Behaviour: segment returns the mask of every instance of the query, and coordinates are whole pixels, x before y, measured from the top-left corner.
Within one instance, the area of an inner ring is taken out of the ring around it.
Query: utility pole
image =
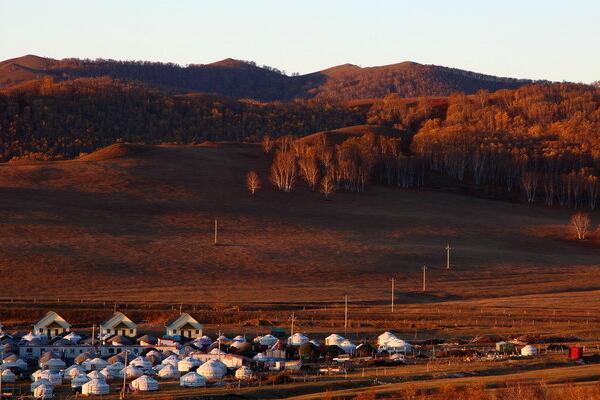
[[[425,266],[422,267],[423,275],[422,280],[423,278],[422,285],[422,291],[425,292],[426,292],[426,273],[427,267]]]
[[[95,324],[93,324],[92,327],[92,347],[96,346],[95,345]]]
[[[450,268],[450,252],[451,248],[449,244],[447,244],[446,249],[445,247],[447,254],[447,260],[446,269],[449,270]]]
[[[294,334],[294,322],[296,318],[295,319],[295,315],[293,311],[291,318],[291,335],[289,336],[293,336]]]
[[[345,295],[345,307],[344,332],[345,336],[347,334],[348,320],[348,297],[349,296]]]
[[[214,245],[217,245],[218,243],[218,222],[217,218],[215,218],[214,223]]]
[[[126,384],[127,372],[128,352],[129,351],[125,350],[125,366],[123,372],[124,377],[123,378],[123,385],[120,398],[123,399],[125,398],[126,392]]]
[[[394,287],[395,283],[395,278],[392,277],[391,280],[391,312],[394,313],[394,309],[395,291]]]

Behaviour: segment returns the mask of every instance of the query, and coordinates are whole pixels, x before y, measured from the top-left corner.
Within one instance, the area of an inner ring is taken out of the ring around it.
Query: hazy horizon
[[[450,4],[431,1],[418,3],[375,1],[368,8],[360,1],[331,1],[324,4],[314,1],[283,5],[271,0],[252,2],[230,1],[221,3],[182,1],[172,4],[160,1],[143,2],[138,0],[124,3],[113,1],[80,3],[70,0],[45,3],[30,1],[11,2],[0,0],[0,59],[8,59],[30,54],[54,58],[103,58],[171,62],[182,65],[205,64],[227,58],[255,61],[259,65],[268,65],[287,72],[304,74],[347,63],[368,67],[408,61],[446,66],[500,76],[558,81],[591,82],[600,80],[600,57],[592,50],[600,41],[600,25],[596,22],[600,12],[600,3],[582,0],[566,5],[559,1],[531,1],[524,4],[511,0],[494,5],[465,0]]]

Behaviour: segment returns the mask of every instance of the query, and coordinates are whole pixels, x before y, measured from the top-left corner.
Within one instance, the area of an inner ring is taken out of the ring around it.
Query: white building
[[[100,326],[101,337],[104,337],[114,335],[118,335],[130,337],[135,337],[137,334],[137,325],[129,318],[124,314],[120,312],[115,312],[112,317],[102,323]]]
[[[54,311],[50,311],[39,321],[34,325],[33,333],[36,335],[47,335],[49,338],[61,335],[69,330],[71,325],[63,318]]]
[[[172,320],[167,322],[166,327],[166,336],[181,336],[189,338],[198,338],[203,336],[202,330],[204,326],[187,313],[183,313],[176,318]]]

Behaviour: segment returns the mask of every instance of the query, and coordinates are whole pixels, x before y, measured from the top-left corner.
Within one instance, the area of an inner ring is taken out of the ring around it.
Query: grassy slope
[[[132,153],[127,146],[116,147],[78,161],[0,166],[0,272],[3,295],[73,298],[122,299],[161,299],[173,301],[329,300],[350,292],[354,298],[381,300],[387,298],[389,279],[395,273],[399,292],[413,293],[419,289],[420,267],[426,263],[430,268],[430,286],[433,296],[459,298],[483,298],[510,295],[600,288],[598,248],[538,234],[568,221],[568,212],[427,191],[409,191],[373,186],[364,194],[337,193],[329,203],[302,186],[291,195],[274,191],[266,181],[268,162],[257,146],[232,144],[207,147],[136,147]],[[265,187],[254,199],[247,196],[243,180],[248,169],[258,169]],[[445,245],[449,241],[455,249],[454,271],[443,271]],[[220,218],[222,246],[212,246],[212,218]],[[411,298],[417,301],[431,299],[415,293]]]

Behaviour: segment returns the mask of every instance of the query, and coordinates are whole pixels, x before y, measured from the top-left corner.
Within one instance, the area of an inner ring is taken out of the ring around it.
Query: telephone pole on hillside
[[[395,278],[392,277],[391,280],[391,312],[394,313],[394,308],[395,292],[394,288],[395,282]]]
[[[450,268],[450,252],[451,248],[449,244],[447,244],[446,248],[445,246],[447,258],[446,269],[449,270]]]
[[[218,243],[218,222],[217,218],[215,218],[214,223],[214,245],[217,245]]]
[[[348,325],[348,295],[345,295],[345,304],[344,323],[344,333],[346,337]]]
[[[425,292],[426,292],[426,275],[427,267],[424,265],[422,268],[423,277],[422,278],[422,291]]]

